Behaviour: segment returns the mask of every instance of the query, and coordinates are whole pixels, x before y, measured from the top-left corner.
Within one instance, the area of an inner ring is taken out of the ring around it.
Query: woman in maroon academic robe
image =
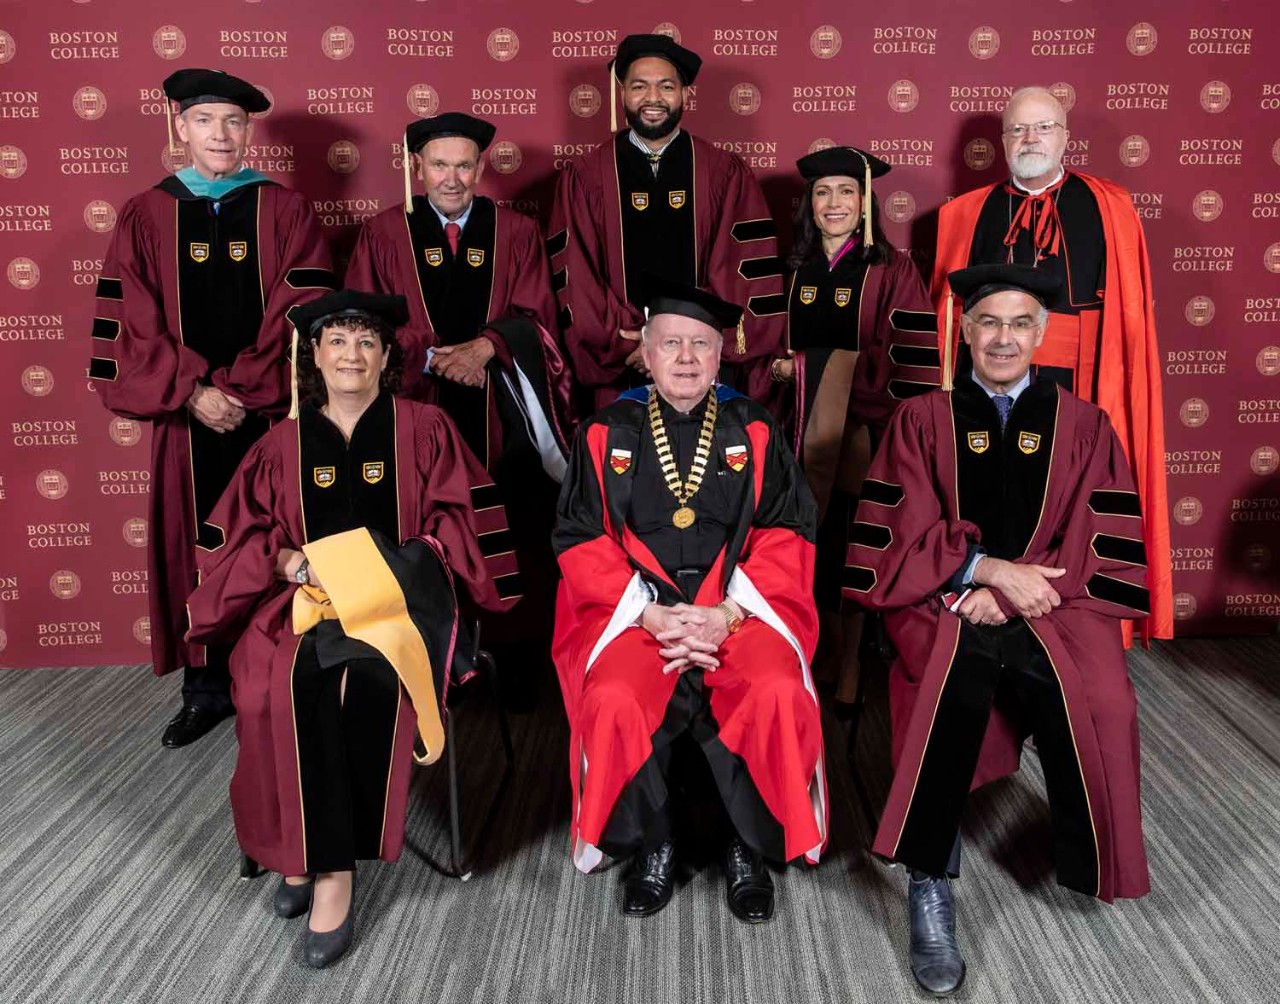
[[[837,684],[837,699],[853,702],[858,676],[858,651],[864,617],[859,610],[841,615],[840,583],[850,515],[871,457],[899,401],[936,387],[939,379],[935,316],[922,279],[910,258],[893,247],[884,235],[871,182],[889,172],[889,164],[856,148],[842,145],[809,154],[795,163],[809,187],[796,213],[787,314],[787,354],[772,361],[773,379],[787,383],[793,444],[820,509],[815,589],[822,625],[822,639],[815,665],[816,677]]]
[[[393,397],[400,362],[394,327],[405,318],[404,298],[346,291],[326,296],[289,314],[306,345],[298,364],[305,400],[295,419],[279,423],[252,448],[208,520],[210,548],[200,553],[201,583],[189,600],[192,639],[237,641],[230,661],[240,749],[230,791],[238,841],[247,855],[284,876],[275,896],[275,912],[287,918],[311,910],[303,951],[306,964],[321,968],[342,954],[352,939],[355,859],[397,860],[402,846],[409,775],[417,732],[431,761],[441,753],[440,715],[459,626],[452,583],[459,579],[480,606],[499,606],[493,579],[515,570],[499,545],[491,562],[477,533],[504,538],[505,517],[486,476],[442,410]]]

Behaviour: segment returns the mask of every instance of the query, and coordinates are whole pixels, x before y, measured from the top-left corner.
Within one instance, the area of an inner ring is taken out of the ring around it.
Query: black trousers
[[[962,624],[957,654],[940,699],[929,746],[919,774],[916,795],[898,846],[897,859],[915,870],[935,876],[959,873],[959,828],[989,717],[994,706],[1016,723],[1022,735],[1034,735],[1044,773],[1051,812],[1054,853],[1061,883],[1073,888],[1095,888],[1097,865],[1091,818],[1064,697],[1048,654],[1025,621],[1019,618],[998,626]]]
[[[183,672],[182,696],[184,705],[189,704],[219,713],[233,713],[234,709],[231,698],[229,664],[230,647],[210,646],[206,651],[207,664],[202,667],[186,667]]]
[[[304,821],[306,870],[310,873],[351,870],[356,860],[380,857],[395,730],[401,695],[399,679],[389,664],[381,658],[351,659],[345,666],[321,667],[316,659],[314,639],[308,634],[300,645],[293,678],[294,708]],[[344,670],[346,674],[345,697],[341,691]]]

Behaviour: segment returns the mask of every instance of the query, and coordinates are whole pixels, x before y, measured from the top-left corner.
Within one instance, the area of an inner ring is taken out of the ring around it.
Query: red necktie
[[[461,231],[461,227],[455,222],[447,222],[445,228],[445,233],[451,250],[451,254],[456,256],[458,249]]]

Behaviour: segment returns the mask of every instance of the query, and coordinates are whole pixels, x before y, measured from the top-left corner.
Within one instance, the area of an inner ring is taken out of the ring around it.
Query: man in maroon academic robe
[[[489,624],[487,645],[547,636],[556,570],[547,542],[553,516],[556,486],[563,476],[571,433],[570,377],[556,339],[556,310],[544,243],[536,222],[475,192],[484,170],[483,154],[496,134],[493,124],[454,111],[409,123],[405,133],[406,200],[365,222],[346,273],[347,288],[406,296],[411,320],[398,334],[405,357],[405,378],[401,394],[443,407],[500,487],[511,512],[513,533],[520,552],[524,599],[510,617]],[[411,162],[424,194],[412,195],[409,185]]]
[[[958,873],[960,820],[970,788],[1016,770],[1023,740],[1033,734],[1044,771],[1052,815],[1054,855],[1061,884],[1104,900],[1145,895],[1149,887],[1139,808],[1139,754],[1135,699],[1124,657],[1120,620],[1147,613],[1146,562],[1138,500],[1124,452],[1105,413],[1042,377],[1032,381],[1029,370],[1058,280],[1044,271],[1016,265],[983,265],[950,274],[950,284],[965,305],[962,329],[972,360],[972,372],[959,375],[951,392],[938,390],[902,404],[870,469],[851,531],[845,595],[886,615],[886,625],[899,654],[891,672],[890,693],[895,777],[872,850],[910,868],[911,967],[919,984],[933,993],[951,993],[964,978],[964,964],[956,942],[950,876]]]
[[[153,662],[157,675],[185,666],[182,710],[168,725],[162,741],[166,747],[186,746],[232,712],[225,650],[185,641],[187,596],[196,583],[195,551],[201,525],[250,446],[289,405],[287,309],[335,286],[327,244],[305,198],[242,165],[253,127],[249,115],[269,108],[267,97],[247,82],[218,71],[187,68],[165,80],[166,97],[180,105],[174,123],[192,164],[125,204],[99,278],[89,374],[104,404],[116,414],[153,423],[149,564],[150,616]]]
[[[785,306],[775,227],[758,182],[742,159],[680,129],[686,89],[701,68],[700,58],[665,35],[628,35],[620,44],[609,71],[621,85],[628,128],[560,174],[548,242],[564,340],[576,379],[586,392],[588,412],[610,403],[620,391],[645,383],[639,332],[644,322],[641,275],[646,272],[709,290],[726,301],[747,306],[740,330],[724,340],[722,380],[761,402],[778,392],[769,374],[770,363],[783,349]]]
[[[1140,626],[1144,637],[1173,637],[1172,596],[1160,359],[1155,326],[1151,273],[1143,229],[1127,190],[1112,181],[1062,167],[1069,136],[1066,110],[1049,90],[1030,86],[1014,93],[1002,114],[1002,140],[1010,174],[1009,181],[969,191],[944,204],[940,210],[937,252],[932,284],[941,329],[952,316],[946,309],[948,273],[972,264],[1011,262],[1033,266],[1057,276],[1060,285],[1048,305],[1050,313],[1045,339],[1035,358],[1036,371],[1107,412],[1134,472],[1142,508],[1152,607]]]
[[[573,861],[585,873],[609,856],[636,858],[624,890],[623,913],[640,917],[662,910],[672,895],[675,861],[671,802],[690,776],[677,750],[701,750],[734,832],[725,860],[729,907],[741,920],[758,924],[773,915],[773,886],[762,859],[817,861],[826,841],[827,810],[819,709],[809,668],[818,630],[812,591],[816,507],[785,437],[761,406],[715,382],[724,328],[733,328],[742,311],[700,290],[662,282],[654,286],[641,344],[653,386],[633,389],[593,417],[578,434],[562,493],[554,541],[562,571],[553,649],[570,725]],[[698,803],[700,817],[715,811],[715,804]]]

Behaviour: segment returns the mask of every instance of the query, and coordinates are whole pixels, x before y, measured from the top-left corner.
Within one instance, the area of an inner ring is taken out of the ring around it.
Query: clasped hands
[[[1061,597],[1050,581],[1065,575],[1067,569],[1027,563],[1015,563],[985,555],[978,563],[973,573],[973,582],[977,586],[958,607],[957,614],[974,625],[1000,625],[1008,620],[992,590],[1000,592],[1021,617],[1034,619],[1048,613],[1062,604]]]
[[[431,372],[436,376],[466,386],[479,388],[485,385],[487,364],[494,356],[496,351],[493,344],[488,338],[481,336],[460,344],[434,347],[430,365]]]
[[[222,433],[233,430],[243,422],[246,413],[244,405],[241,401],[217,388],[209,385],[198,385],[189,397],[186,405],[197,420],[210,429]]]
[[[727,616],[722,608],[714,606],[701,606],[680,603],[669,607],[649,602],[637,623],[664,645],[658,652],[666,662],[663,667],[663,674],[680,673],[692,668],[715,670],[721,664],[715,654],[728,635]],[[743,612],[737,608],[740,617]]]

